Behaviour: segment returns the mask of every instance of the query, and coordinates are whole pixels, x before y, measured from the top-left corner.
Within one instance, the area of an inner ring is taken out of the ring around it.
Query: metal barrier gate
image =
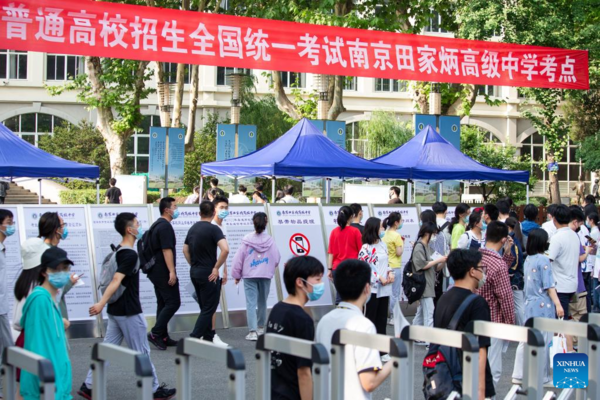
[[[190,357],[196,357],[208,360],[225,367],[229,370],[228,377],[229,381],[227,399],[232,400],[245,400],[245,363],[243,355],[240,350],[232,348],[224,348],[213,344],[209,342],[193,338],[184,338],[179,341],[177,347],[175,364],[177,369],[177,398],[181,400],[192,400],[191,385],[191,380]]]
[[[545,346],[544,339],[540,331],[536,329],[513,325],[481,321],[470,321],[464,331],[472,333],[477,336],[483,336],[508,341],[525,343],[525,353],[523,375],[523,382],[526,386],[522,390],[520,385],[514,385],[504,399],[509,400],[515,399],[519,395],[526,395],[528,400],[537,400],[542,398],[543,392],[543,358],[545,355]]]
[[[152,382],[153,378],[152,369],[152,365],[149,356],[120,346],[104,343],[97,343],[93,346],[92,353],[92,362],[91,367],[93,376],[92,397],[93,400],[107,400],[106,382],[106,373],[107,363],[112,363],[119,364],[130,370],[134,371],[136,376],[139,378],[136,383],[136,398],[139,400],[153,400]]]
[[[313,362],[312,372],[313,386],[313,400],[329,400],[329,357],[326,349],[322,344],[286,336],[270,333],[263,335],[259,336],[256,347],[256,357],[258,366],[256,382],[256,399],[267,400],[271,400],[271,351],[274,351],[289,355],[308,359]]]
[[[351,345],[360,347],[364,347],[387,353],[390,355],[393,366],[391,376],[392,393],[391,400],[403,400],[409,398],[409,394],[413,389],[412,382],[408,380],[413,366],[408,364],[408,354],[406,346],[402,340],[384,335],[380,335],[370,334],[346,330],[337,330],[332,337],[332,372],[331,387],[333,400],[344,400],[345,345]]]
[[[4,393],[3,393],[5,399],[16,399],[16,369],[19,368],[37,376],[40,383],[40,400],[55,400],[55,374],[53,366],[50,360],[24,349],[15,346],[7,347],[2,355],[2,365],[1,370]]]
[[[589,384],[587,389],[573,389],[575,388],[563,389],[557,399],[562,400],[569,399],[575,392],[577,400],[597,400],[600,395],[598,384],[600,377],[600,353],[598,347],[600,344],[600,327],[594,324],[545,318],[531,318],[526,321],[525,325],[542,331],[546,331],[554,333],[561,333],[571,336],[575,336],[579,338],[579,349],[587,351],[589,359]],[[554,392],[548,392],[543,400],[548,400],[556,398]]]
[[[408,360],[409,366],[414,366],[414,345],[413,341],[422,341],[461,349],[463,352],[463,392],[461,397],[458,393],[454,392],[449,396],[447,400],[455,399],[459,397],[464,400],[478,400],[479,374],[479,344],[477,339],[473,334],[443,329],[411,325],[404,328],[401,334],[401,338],[407,343]],[[409,382],[414,382],[414,368],[409,368]],[[406,400],[414,400],[414,394],[412,387]]]

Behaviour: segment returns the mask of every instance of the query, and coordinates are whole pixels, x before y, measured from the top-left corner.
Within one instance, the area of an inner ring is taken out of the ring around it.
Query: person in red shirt
[[[339,226],[334,229],[330,234],[328,252],[328,262],[329,278],[333,281],[333,272],[342,261],[349,259],[357,259],[360,250],[362,246],[362,235],[358,229],[350,225],[352,221],[353,213],[352,209],[348,206],[342,206],[338,213],[337,222]]]

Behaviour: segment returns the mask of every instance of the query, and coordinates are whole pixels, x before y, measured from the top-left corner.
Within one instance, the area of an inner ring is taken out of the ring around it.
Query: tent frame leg
[[[42,180],[40,177],[38,180],[39,185],[38,198],[38,204],[41,205],[42,203]]]

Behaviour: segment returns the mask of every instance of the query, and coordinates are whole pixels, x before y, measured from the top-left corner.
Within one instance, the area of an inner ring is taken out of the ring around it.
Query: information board
[[[160,189],[165,188],[165,175],[167,140],[167,132],[166,128],[158,127],[150,127],[149,165],[148,186],[150,188],[156,188]]]
[[[447,222],[451,222],[452,218],[455,216],[455,212],[456,206],[450,206],[449,204],[447,211],[446,220]],[[432,210],[432,206],[431,205],[427,205],[425,206],[421,206],[421,212],[425,211],[426,210]]]
[[[342,205],[322,205],[323,218],[326,236],[325,237],[328,244],[329,238],[332,231],[338,226],[337,221],[338,212]],[[363,227],[370,215],[369,205],[362,204],[363,217],[361,223]]]
[[[241,245],[244,236],[254,231],[254,226],[252,220],[255,213],[260,212],[265,212],[264,205],[230,205],[229,208],[230,213],[224,222],[227,234],[226,238],[229,246],[229,255],[227,259],[228,273],[228,280],[225,286],[225,294],[228,311],[246,310],[246,300],[243,279],[236,287],[232,274],[233,260]],[[267,302],[269,309],[278,302],[276,285],[274,277],[271,283],[269,296]],[[279,267],[283,269],[283,262]]]
[[[71,270],[79,275],[86,273],[82,279],[86,284],[74,287],[66,294],[66,303],[70,321],[96,320],[89,316],[89,309],[95,302],[92,276],[93,272],[90,255],[91,251],[88,238],[86,212],[84,205],[73,205],[71,206],[23,206],[25,233],[27,237],[38,237],[38,221],[45,212],[58,212],[68,227],[68,237],[60,242],[59,247],[66,251],[70,260],[75,263]]]
[[[114,221],[117,215],[122,212],[130,212],[135,214],[142,227],[147,231],[151,225],[147,206],[128,206],[124,207],[91,205],[90,208],[90,214],[92,233],[92,240],[95,253],[96,274],[99,276],[101,272],[101,266],[105,258],[111,251],[110,244],[117,246],[121,241],[123,237],[114,229]],[[145,274],[140,271],[140,300],[144,314],[148,316],[155,316],[156,312],[156,299],[153,286]],[[106,307],[103,311],[103,315],[106,319]]]
[[[320,260],[325,268],[323,279],[325,283],[325,294],[317,301],[308,303],[307,306],[313,306],[332,305],[332,297],[331,288],[328,283],[326,253],[323,231],[318,205],[295,206],[291,205],[270,205],[269,212],[269,218],[272,229],[272,233],[281,254],[283,264],[293,257],[310,255]],[[281,283],[283,281],[283,274],[284,268],[280,268]],[[287,297],[287,292],[282,284],[283,297]]]
[[[14,295],[14,286],[19,275],[22,269],[22,262],[20,248],[20,228],[18,210],[16,206],[0,205],[0,208],[8,210],[13,213],[13,220],[16,231],[12,236],[6,237],[4,242],[7,267],[6,275],[7,279],[7,298],[9,302],[9,311],[8,316],[12,323],[14,312],[13,308],[15,300]]]
[[[434,203],[437,199],[437,189],[438,185],[434,183],[421,181],[415,181],[415,203]]]
[[[400,233],[404,241],[404,249],[402,257],[402,266],[404,266],[410,259],[412,252],[413,246],[417,239],[419,230],[420,229],[418,211],[416,206],[396,206],[374,205],[373,208],[374,216],[382,220],[388,216],[391,212],[398,212],[401,214],[403,222],[403,226],[399,233]]]
[[[184,128],[168,128],[168,168],[167,172],[168,186],[170,188],[183,188],[184,164],[184,157],[185,135],[186,133]]]

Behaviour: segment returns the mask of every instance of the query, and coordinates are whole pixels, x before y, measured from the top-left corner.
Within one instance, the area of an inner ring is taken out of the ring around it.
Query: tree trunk
[[[178,64],[177,67],[176,83],[174,103],[172,119],[172,123],[171,126],[177,128],[181,127],[182,104],[183,100],[184,84],[186,64]]]
[[[334,84],[333,87],[333,95],[328,114],[328,120],[336,120],[340,114],[346,110],[343,104],[343,94],[345,78],[344,76],[334,76],[332,80]]]
[[[557,173],[555,172],[549,172],[549,181],[550,181],[548,193],[549,195],[549,204],[561,204],[561,200],[559,183]],[[548,163],[553,163],[555,160],[554,154],[548,153],[547,160]]]
[[[194,142],[195,130],[196,114],[198,99],[199,75],[199,65],[192,65],[191,76],[190,99],[187,130],[185,140],[185,151],[186,153],[194,151]]]
[[[109,154],[111,173],[112,178],[113,176],[125,174],[128,172],[126,168],[126,149],[125,140],[119,135],[112,131],[110,127],[98,124],[97,126],[105,140],[106,147]],[[100,115],[100,110],[98,110],[98,115]]]
[[[283,86],[280,74],[278,71],[273,71],[271,72],[273,83],[273,88],[277,105],[280,110],[288,115],[295,120],[298,120],[302,117],[294,105],[289,99],[287,95]]]
[[[157,86],[157,97],[160,113],[161,127],[170,127],[171,121],[171,115],[170,111],[164,110],[165,100],[170,94],[165,92],[170,89],[165,84],[165,76],[162,62],[155,61],[154,66],[155,78]]]
[[[428,114],[429,112],[429,103],[428,98],[423,89],[416,88],[413,94],[413,100],[416,104],[419,109],[420,114]]]
[[[454,103],[449,106],[447,110],[442,110],[442,114],[447,115],[455,115],[461,117],[461,118],[469,114],[476,101],[477,95],[477,91],[475,85],[463,84],[461,89],[465,89],[468,90],[469,94],[466,100],[467,102],[468,110],[465,106],[463,101],[463,97],[459,97]]]

